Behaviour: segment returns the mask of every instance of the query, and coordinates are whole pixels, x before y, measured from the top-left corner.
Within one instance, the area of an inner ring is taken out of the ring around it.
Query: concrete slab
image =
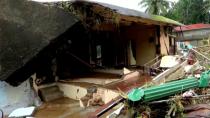
[[[105,88],[103,88],[103,86],[98,85],[89,83],[81,82],[68,82],[70,83],[59,82],[58,85],[60,89],[60,90],[64,92],[64,96],[65,96],[72,99],[77,100],[79,100],[87,94],[87,89],[91,87],[96,86],[97,88],[97,92],[96,94],[100,96],[101,97],[102,97],[103,102],[106,103],[110,102],[110,101],[120,95],[119,94],[119,93],[115,91]]]
[[[1,10],[0,11],[0,80],[5,80],[13,74],[20,73],[17,70],[24,66],[45,47],[50,44],[53,40],[64,32],[78,21],[74,16],[56,7],[48,6],[38,3],[26,0],[0,0],[0,6]],[[16,78],[16,80],[10,80],[8,81],[14,85],[18,85],[29,77],[33,72],[32,68],[27,68],[28,71],[23,74],[25,76]]]

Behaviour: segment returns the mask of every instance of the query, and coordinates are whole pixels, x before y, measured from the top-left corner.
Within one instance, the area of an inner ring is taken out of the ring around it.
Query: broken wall
[[[14,87],[3,81],[0,81],[0,109],[2,109],[3,110],[5,115],[7,115],[13,111],[14,110],[21,107],[26,107],[30,105],[34,105],[35,101],[35,97],[36,99],[33,89],[31,87],[29,80],[27,80],[17,87]]]
[[[136,64],[138,65],[142,65],[149,61],[150,60],[154,58],[155,58],[156,54],[156,40],[155,29],[150,27],[138,25],[133,25],[128,28],[126,32],[123,36],[124,36],[128,39],[136,43],[135,44],[136,51],[132,53],[135,53],[136,60]]]
[[[127,48],[128,40],[127,40],[123,38],[122,37],[123,32],[118,29],[107,30],[103,30],[106,25],[99,26],[101,30],[89,30],[88,35],[82,35],[87,38],[85,40],[90,42],[83,43],[87,46],[90,46],[85,50],[90,52],[86,52],[88,55],[89,53],[89,59],[87,62],[94,66],[114,67],[119,67],[119,68],[123,67],[127,65]],[[108,26],[109,28],[110,24],[107,24]],[[83,55],[85,54],[83,50]],[[77,49],[81,49],[81,46],[80,48]],[[79,40],[81,39],[76,39]]]

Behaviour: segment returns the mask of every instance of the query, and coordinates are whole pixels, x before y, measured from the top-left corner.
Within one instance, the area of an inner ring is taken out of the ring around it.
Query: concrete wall
[[[186,40],[193,40],[206,39],[210,37],[210,29],[208,28],[204,29],[192,30],[180,32],[178,32],[177,36],[178,34],[177,40],[181,40],[179,41]]]
[[[208,28],[204,29],[200,29],[187,31],[179,32],[177,34],[177,41],[182,42],[189,42],[191,45],[199,47],[199,46],[208,45],[209,45],[210,35],[210,29]]]
[[[77,85],[71,84],[59,83],[57,84],[60,89],[64,94],[64,96],[75,100],[78,100],[85,96],[87,93],[87,89],[84,87],[82,87]]]
[[[30,80],[27,80],[17,87],[10,86],[10,85],[5,82],[1,81],[0,82],[0,108],[5,112],[3,113],[8,114],[12,111],[17,108],[29,106],[34,104],[34,99],[35,97],[34,92],[31,88],[29,81]]]
[[[57,85],[59,86],[60,90],[64,92],[64,96],[65,96],[72,99],[77,100],[81,99],[83,97],[87,94],[87,88],[89,87],[84,87],[77,85],[76,85],[72,83],[73,84],[59,83],[59,81]],[[109,102],[113,99],[117,97],[118,95],[119,97],[119,93],[115,92],[115,91],[104,88],[97,88],[97,95],[101,96],[103,101],[105,104]],[[92,86],[94,86],[93,84]]]
[[[149,60],[153,60],[151,59],[155,58],[156,54],[155,37],[156,39],[155,33],[155,29],[148,27],[135,26],[130,28],[129,28],[125,34],[123,35],[126,35],[126,38],[131,40],[135,41],[136,45],[136,64],[138,65],[142,65],[149,61]],[[155,40],[151,42],[150,39],[152,36],[154,39]]]
[[[148,61],[153,59],[154,57],[155,59],[156,53],[155,41],[153,42],[149,42],[149,39],[151,35],[152,37],[152,32],[146,32],[144,33],[139,33],[138,35],[139,39],[136,40],[136,61],[138,65],[142,65],[148,62]]]

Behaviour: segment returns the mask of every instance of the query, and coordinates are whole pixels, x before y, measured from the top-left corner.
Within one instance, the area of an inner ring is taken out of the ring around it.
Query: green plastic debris
[[[142,100],[143,102],[147,102],[155,100],[168,96],[173,95],[177,93],[183,92],[187,90],[200,87],[202,88],[207,87],[209,86],[210,78],[210,70],[202,73],[200,79],[198,80],[197,78],[193,77],[189,77],[185,79],[179,80],[174,81],[170,82],[157,86],[155,86],[143,89],[138,88],[134,89],[130,92],[128,94],[128,99],[134,102]]]
[[[137,101],[141,100],[141,99],[144,95],[144,90],[139,88],[135,88],[137,89],[134,89],[130,92],[128,94],[128,99],[134,102]]]
[[[134,89],[130,92],[128,94],[128,99],[135,102],[136,101],[148,102],[150,101],[157,100],[161,98],[176,94],[177,93],[198,87],[199,83],[197,79],[193,77],[188,77],[190,78],[174,81],[170,82],[157,86],[155,86],[143,89]]]
[[[143,102],[147,102],[160,99],[164,97],[165,97],[186,91],[190,89],[197,88],[199,84],[198,80],[196,78],[192,77],[189,78],[180,80],[173,81],[160,85],[147,88],[144,89],[144,93]]]
[[[209,85],[210,75],[210,71],[206,71],[202,73],[199,81],[199,87],[203,88],[204,87],[208,87]]]

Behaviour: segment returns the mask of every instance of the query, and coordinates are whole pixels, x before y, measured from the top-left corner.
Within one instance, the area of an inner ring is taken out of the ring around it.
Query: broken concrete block
[[[175,66],[175,65],[179,64],[179,61],[177,56],[173,56],[170,55],[162,57],[160,65],[160,67],[166,68],[170,68]]]
[[[104,101],[102,99],[103,93],[100,93],[100,91],[98,91],[96,87],[91,87],[92,89],[87,88],[89,89],[87,89],[88,93],[78,101],[80,101],[80,107],[84,107],[95,106],[99,105],[100,106],[104,104]]]
[[[59,90],[61,89],[58,88],[58,86],[50,86],[52,87],[41,88],[40,91],[41,97],[43,101],[48,102],[56,99],[64,97],[63,96],[63,92]]]
[[[94,98],[96,99],[93,98],[88,101],[87,107],[92,106],[100,106],[104,105],[104,103],[101,97],[97,98],[98,99]]]
[[[130,69],[124,68],[123,69],[123,73],[124,75],[132,72],[133,71],[128,70]]]
[[[11,118],[16,118],[23,117],[32,116],[35,110],[35,107],[31,106],[32,107],[20,108],[19,108],[13,111],[8,117]]]
[[[87,93],[85,96],[80,99],[79,98],[80,106],[81,107],[85,108],[85,107],[89,106],[89,100],[93,98],[93,93]]]

